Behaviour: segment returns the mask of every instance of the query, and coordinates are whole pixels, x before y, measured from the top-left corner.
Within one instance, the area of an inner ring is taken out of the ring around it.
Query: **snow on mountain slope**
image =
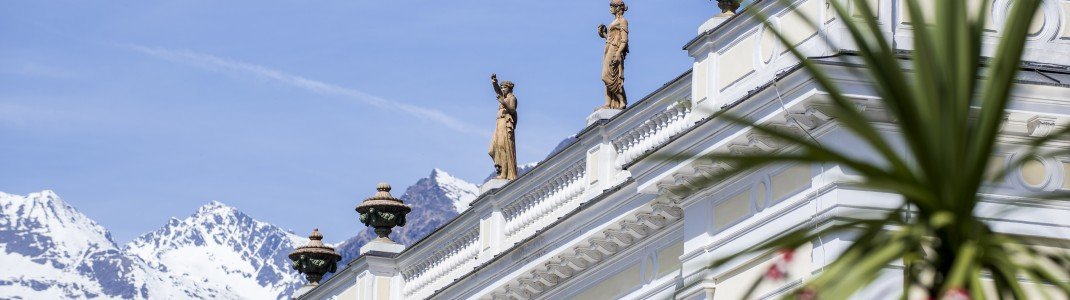
[[[87,255],[102,248],[107,249],[115,248],[109,234],[103,227],[79,212],[62,200],[51,190],[22,196],[0,193],[0,213],[0,234],[5,242],[4,246],[7,253],[16,253],[32,257],[39,262],[47,262],[57,268],[64,268],[78,263]]]
[[[0,298],[5,299],[132,298],[168,298],[196,296],[201,297],[219,295],[192,285],[188,281],[166,277],[151,270],[145,262],[123,255],[104,228],[65,202],[52,191],[43,191],[23,196],[0,193]]]
[[[50,190],[23,196],[0,193],[0,242],[0,286],[0,298],[16,297],[32,291],[34,295],[57,298],[79,298],[105,295],[105,287],[93,279],[93,274],[83,274],[84,266],[95,264],[99,259],[106,263],[108,254],[116,250],[116,246],[104,228],[76,210]],[[110,289],[116,295],[122,296],[137,294],[136,287],[121,284]]]
[[[453,201],[455,209],[458,213],[462,212],[468,208],[472,201],[477,198],[479,189],[477,185],[468,182],[455,177],[441,170],[436,168],[429,177],[442,191],[444,194],[443,196]],[[416,185],[420,185],[419,181]]]
[[[306,243],[307,239],[288,232],[276,226],[256,220],[232,207],[214,201],[201,207],[191,216],[181,220],[173,218],[162,228],[139,237],[125,247],[126,252],[146,262],[153,268],[172,277],[189,279],[208,289],[233,293],[247,299],[286,299],[303,282],[298,273],[290,268],[290,262],[286,255],[297,247]]]
[[[291,268],[287,254],[308,240],[270,224],[256,220],[234,208],[215,201],[203,206],[185,219],[172,218],[163,227],[140,237],[122,247],[115,244],[107,230],[48,190],[23,196],[0,193],[0,299],[77,299],[92,298],[115,299],[281,299],[289,297],[305,280]],[[407,188],[400,197],[414,208],[405,227],[395,229],[393,237],[400,243],[412,244],[458,215],[477,197],[478,187],[436,168],[428,177]],[[346,262],[356,257],[360,246],[375,236],[369,228],[337,247]]]

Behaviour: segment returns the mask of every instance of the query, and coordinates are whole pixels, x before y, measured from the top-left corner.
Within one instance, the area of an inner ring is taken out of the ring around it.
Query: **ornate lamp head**
[[[395,226],[402,227],[406,224],[405,215],[411,211],[411,207],[403,203],[402,200],[394,197],[390,194],[391,186],[386,183],[379,183],[377,186],[377,193],[371,197],[364,200],[360,205],[356,207],[356,211],[360,214],[360,220],[365,226],[373,227],[379,238],[390,242],[389,235]]]
[[[305,275],[310,285],[318,285],[324,274],[337,271],[337,263],[342,257],[331,247],[327,246],[322,242],[323,236],[316,228],[309,236],[309,244],[299,247],[287,256],[293,261],[293,268],[299,272]]]
[[[736,13],[740,6],[740,0],[717,0],[718,6],[722,11],[722,15],[732,15]]]

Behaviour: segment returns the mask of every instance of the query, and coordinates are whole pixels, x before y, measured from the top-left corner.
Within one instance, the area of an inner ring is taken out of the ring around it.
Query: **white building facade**
[[[756,255],[714,268],[709,264],[718,258],[744,250],[792,229],[824,227],[846,218],[881,215],[898,207],[902,200],[896,195],[858,189],[848,184],[853,175],[838,166],[778,165],[710,184],[707,180],[729,166],[702,157],[708,153],[790,151],[769,138],[710,116],[722,110],[807,133],[823,144],[865,156],[855,139],[835,122],[824,92],[762,24],[749,14],[711,18],[684,48],[695,61],[691,69],[615,116],[587,126],[577,136],[577,141],[505,186],[485,192],[465,212],[423,240],[398,253],[371,251],[355,260],[328,281],[299,297],[305,299],[740,299],[754,280],[763,275],[776,258],[773,253]],[[1070,0],[1048,0],[1032,26],[1025,61],[1002,134],[996,163],[1010,163],[1026,138],[1046,134],[1070,122]],[[1033,160],[990,185],[976,214],[999,231],[1027,237],[1037,246],[1065,250],[1070,241],[1070,204],[1032,199],[1028,195],[1070,189],[1070,157],[1046,157]],[[772,18],[772,23],[831,76],[886,133],[895,134],[894,120],[887,118],[869,83],[856,74],[863,66],[851,53],[842,22],[824,0],[794,0],[791,8],[772,1],[759,1],[751,7]],[[824,236],[796,251],[786,279],[760,285],[754,298],[775,298],[800,285],[832,261],[851,241],[851,235]],[[881,27],[897,49],[911,50],[912,27],[899,0],[869,0]],[[902,266],[888,265],[882,278],[858,295],[859,299],[896,299],[901,291]],[[988,36],[997,37],[1010,7],[1010,0],[994,0]],[[819,22],[818,29],[802,22],[802,13]],[[1070,141],[1058,141],[1055,146],[1070,149]],[[828,46],[821,34],[838,46]]]

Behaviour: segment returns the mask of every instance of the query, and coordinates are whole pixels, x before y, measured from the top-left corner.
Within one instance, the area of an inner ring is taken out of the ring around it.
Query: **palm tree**
[[[713,154],[709,158],[728,162],[736,168],[713,181],[772,164],[795,163],[841,165],[861,175],[857,186],[900,194],[905,201],[899,209],[877,219],[851,220],[822,229],[802,229],[787,233],[744,252],[713,262],[716,267],[742,255],[780,251],[786,254],[820,236],[848,232],[858,237],[838,258],[800,288],[794,295],[827,299],[844,299],[876,279],[882,268],[897,261],[905,264],[904,291],[925,293],[928,298],[965,297],[979,299],[992,297],[1025,299],[1026,293],[1020,281],[1026,279],[1054,286],[1058,293],[1070,296],[1070,285],[1065,281],[1070,272],[1070,258],[1060,254],[1043,254],[1028,246],[1020,237],[997,232],[974,216],[988,173],[998,134],[1021,63],[1029,25],[1042,0],[1015,0],[992,58],[982,57],[983,28],[989,11],[989,0],[974,14],[963,0],[930,0],[928,12],[917,0],[903,1],[911,20],[934,20],[929,24],[917,24],[914,29],[913,51],[905,54],[894,49],[882,34],[866,0],[850,0],[859,8],[850,13],[840,1],[829,1],[857,47],[857,56],[867,65],[864,72],[896,121],[905,150],[897,151],[891,137],[885,136],[865,117],[824,72],[798,50],[788,46],[792,54],[827,93],[836,112],[836,122],[869,146],[880,159],[860,160],[809,138],[727,113],[714,117],[740,124],[780,140],[798,151],[760,154]],[[1067,134],[1066,129],[1031,141],[1026,153],[1009,165],[1017,166],[1030,157],[1062,154],[1046,151],[1044,145]],[[987,295],[982,283],[990,277],[998,295]],[[783,45],[791,45],[779,31],[772,31]],[[762,281],[777,276],[766,276],[752,286],[751,291]],[[850,18],[851,14],[864,14],[863,18]]]

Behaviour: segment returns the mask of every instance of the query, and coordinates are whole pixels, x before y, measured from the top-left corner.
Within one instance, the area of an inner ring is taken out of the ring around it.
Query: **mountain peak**
[[[211,201],[196,208],[192,214],[185,217],[171,217],[158,229],[143,235],[120,247],[112,241],[107,230],[79,212],[49,189],[25,195],[0,194],[0,248],[6,248],[6,255],[0,255],[0,266],[17,266],[35,271],[31,275],[19,274],[17,278],[0,274],[0,298],[5,298],[4,285],[16,284],[31,289],[48,285],[48,293],[59,292],[66,296],[41,298],[224,298],[274,299],[287,297],[302,284],[301,276],[290,268],[289,252],[307,243],[307,238],[254,218],[238,209],[218,201]],[[477,197],[479,187],[435,167],[428,177],[420,179],[398,196],[414,207],[408,225],[395,231],[398,242],[410,245],[455,217]],[[359,247],[377,236],[369,228],[336,247],[348,260],[359,256]]]
[[[396,242],[406,245],[411,245],[454,218],[461,212],[469,208],[469,204],[478,196],[478,186],[454,176],[439,168],[434,168],[428,177],[420,179],[415,183],[406,188],[404,193],[400,197],[407,204],[412,206],[412,211],[407,217],[407,226],[395,229],[393,238]],[[365,229],[355,236],[339,244],[336,249],[343,257],[343,263],[347,263],[351,260],[360,256],[359,248],[376,237],[372,230]]]
[[[433,168],[433,169],[430,176],[431,177],[433,178],[437,176],[441,173],[446,175],[449,176],[449,174],[443,170],[436,167],[437,168]]]
[[[37,205],[41,205],[65,207],[69,205],[60,198],[54,191],[46,189],[38,192],[29,193],[25,196],[3,193],[5,192],[0,192],[0,199],[7,199],[7,201],[13,201],[18,200],[21,202],[23,201]]]
[[[444,192],[446,197],[452,199],[456,210],[459,212],[466,210],[468,206],[478,195],[478,186],[454,176],[440,169],[434,168],[429,177],[433,182],[437,186]]]
[[[12,266],[10,270],[26,270],[17,274],[0,274],[0,282],[35,282],[34,289],[40,291],[37,287],[42,286],[50,289],[57,277],[67,276],[73,278],[87,262],[100,262],[94,259],[102,256],[101,251],[115,250],[116,246],[107,230],[64,201],[52,191],[45,190],[24,196],[0,193],[0,250],[0,265]],[[77,298],[86,296],[73,291],[64,298]],[[5,298],[9,295],[0,294],[0,298]]]
[[[227,214],[237,212],[236,208],[229,206],[221,202],[214,200],[198,208],[195,215],[208,214]]]
[[[428,178],[436,181],[436,183],[440,179],[447,182],[455,180],[459,180],[458,178],[441,169],[437,168],[434,168]]]
[[[291,294],[300,282],[298,274],[289,268],[288,252],[308,241],[270,223],[257,220],[235,208],[218,201],[212,201],[196,209],[195,213],[185,218],[172,218],[161,228],[143,235],[126,245],[125,252],[170,276],[188,278],[202,286],[221,291],[230,291],[254,299],[276,298]],[[190,263],[195,256],[200,262]]]
[[[44,190],[39,192],[31,193],[25,196],[0,193],[0,231],[7,229],[18,231],[26,230],[35,233],[39,231],[55,233],[61,238],[50,242],[79,244],[81,248],[113,244],[109,233],[101,226],[80,212],[62,199],[52,190]]]
[[[54,191],[49,189],[46,189],[39,192],[29,194],[28,197],[43,197],[53,199],[58,199],[59,197]]]

